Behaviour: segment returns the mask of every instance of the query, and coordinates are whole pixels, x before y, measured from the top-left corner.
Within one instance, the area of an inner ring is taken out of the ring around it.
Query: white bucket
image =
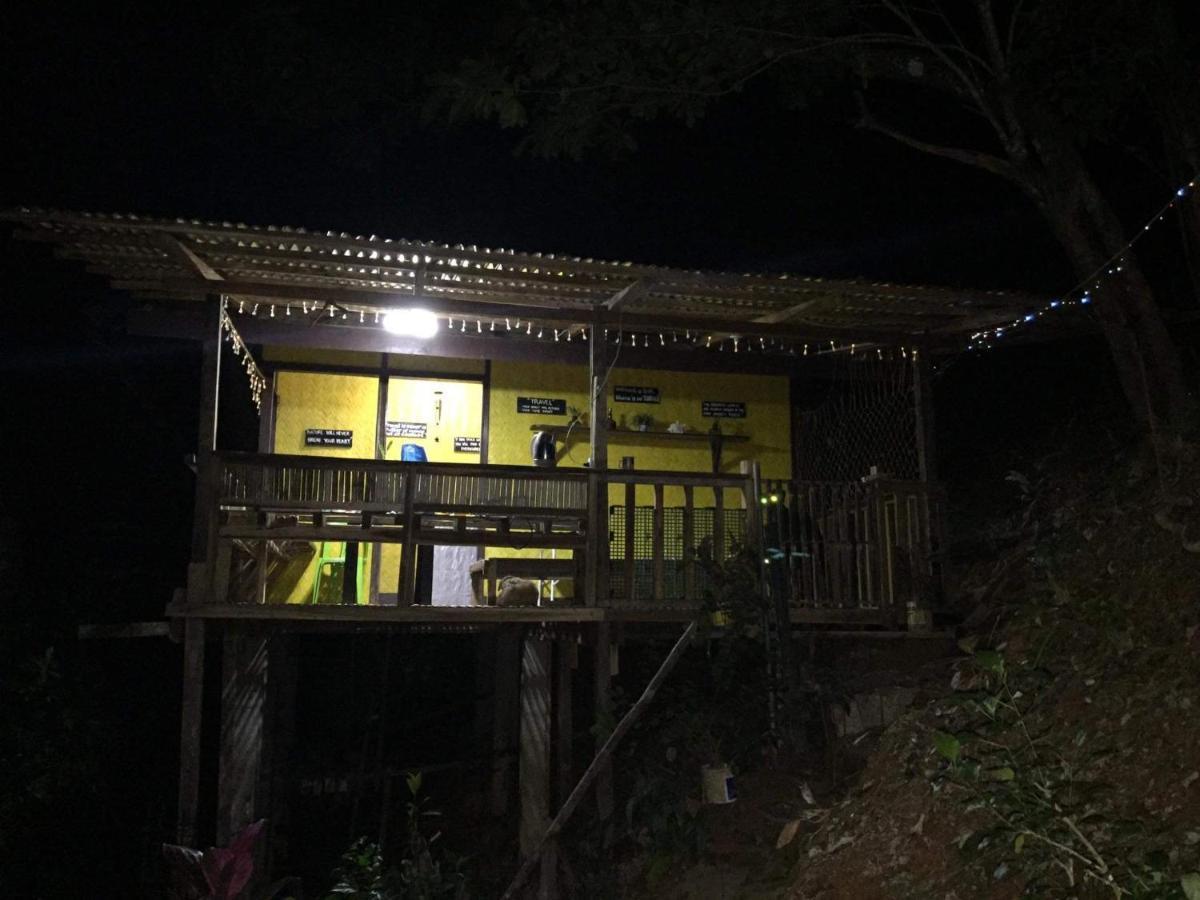
[[[726,804],[736,801],[736,790],[734,777],[727,764],[718,766],[706,766],[702,768],[702,787],[704,804]]]

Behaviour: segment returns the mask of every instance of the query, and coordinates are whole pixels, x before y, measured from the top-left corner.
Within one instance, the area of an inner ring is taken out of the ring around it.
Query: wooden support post
[[[264,726],[268,671],[268,634],[262,625],[226,622],[223,642],[220,750],[218,772],[217,843],[224,846],[241,829],[259,816],[262,802],[260,781],[263,767]]]
[[[683,486],[684,496],[684,503],[682,529],[682,550],[684,570],[684,599],[698,605],[698,598],[696,594],[696,551],[694,517],[694,485],[688,484]]]
[[[519,754],[519,788],[520,804],[519,841],[522,858],[527,859],[537,853],[550,818],[551,750],[552,645],[550,641],[539,639],[527,633],[522,642],[521,660]],[[547,895],[543,884],[542,897]]]
[[[594,647],[594,695],[595,717],[598,724],[607,722],[612,714],[611,681],[611,627],[609,622],[602,622],[597,625]],[[596,795],[599,820],[606,821],[613,812],[614,801],[611,764],[606,762],[596,776]]]
[[[933,398],[929,354],[923,350],[914,349],[912,359],[914,382],[914,398],[918,468],[920,479],[928,485],[936,481],[936,461]]]
[[[216,496],[216,479],[213,470],[213,455],[216,451],[222,350],[222,326],[223,300],[218,296],[213,296],[206,305],[205,339],[202,343],[202,360],[200,378],[201,391],[199,409],[196,461],[196,482],[193,521],[191,563],[189,567],[187,604],[198,604],[208,601],[211,588],[212,574],[210,562],[216,551],[214,532],[216,523],[212,521]]]
[[[574,727],[572,697],[573,670],[577,661],[578,645],[574,637],[560,638],[556,645],[555,684],[555,798],[557,805],[563,803],[573,784],[573,745]]]
[[[697,630],[697,622],[692,622],[687,627],[646,687],[642,694],[617,725],[599,749],[592,762],[544,832],[535,853],[540,853],[541,847],[557,838],[583,799],[587,791],[606,768],[610,767],[612,755],[620,742],[652,702],[663,682],[674,668],[690,644]],[[531,855],[526,858],[516,875],[503,894],[500,900],[511,900],[531,873],[538,860],[536,856]]]
[[[665,546],[664,487],[662,483],[654,483],[654,502],[652,540],[652,548],[653,598],[656,603],[662,603],[665,598]]]
[[[206,622],[203,618],[184,619],[184,635],[181,716],[179,790],[176,840],[181,846],[194,847],[198,843],[197,824],[201,759],[201,745]]]
[[[636,485],[632,483],[626,483],[624,493],[624,553],[623,568],[624,598],[627,604],[632,605],[636,602],[637,595],[635,559],[636,551]]]
[[[513,762],[517,739],[520,638],[519,628],[513,626],[503,626],[497,630],[494,660],[494,694],[492,740],[493,756],[491,783],[491,806],[493,815],[499,818],[507,815],[513,790]]]
[[[589,344],[589,402],[588,407],[590,420],[589,457],[591,471],[588,484],[588,513],[585,570],[585,603],[591,606],[602,605],[607,599],[609,592],[607,559],[608,555],[608,487],[606,475],[608,459],[607,407],[604,381],[607,375],[608,350],[601,307],[597,306],[593,314]]]

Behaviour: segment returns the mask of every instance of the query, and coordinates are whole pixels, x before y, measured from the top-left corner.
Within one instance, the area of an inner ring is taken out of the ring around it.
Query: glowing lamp
[[[392,334],[421,338],[430,338],[436,334],[438,329],[438,321],[436,316],[428,310],[415,308],[390,310],[383,316],[382,325],[385,330]]]

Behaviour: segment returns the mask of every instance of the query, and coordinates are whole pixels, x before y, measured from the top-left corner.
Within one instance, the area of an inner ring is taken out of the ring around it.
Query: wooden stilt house
[[[1032,307],[1017,295],[774,275],[717,274],[557,255],[270,227],[18,209],[5,214],[23,236],[50,243],[136,297],[127,326],[132,333],[198,340],[203,352],[193,549],[185,584],[166,610],[185,643],[178,839],[225,839],[248,821],[271,812],[270,723],[287,714],[288,633],[296,627],[454,629],[496,635],[493,745],[500,751],[519,735],[519,758],[494,762],[495,797],[502,807],[513,773],[520,777],[521,845],[530,852],[570,784],[560,743],[570,731],[570,664],[581,645],[594,655],[596,707],[606,705],[615,627],[628,640],[655,623],[690,621],[704,605],[711,565],[746,547],[762,560],[761,587],[782,633],[797,625],[899,629],[927,627],[938,595],[937,551],[943,542],[928,381],[931,356]],[[225,354],[238,356],[260,410],[257,452],[231,452],[216,443]],[[217,835],[196,835],[204,733],[218,736]],[[205,656],[221,657],[220,704],[205,701]],[[545,464],[534,465],[534,435]]]

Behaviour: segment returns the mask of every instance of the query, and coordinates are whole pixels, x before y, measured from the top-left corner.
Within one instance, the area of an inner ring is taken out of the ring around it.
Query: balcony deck
[[[622,470],[550,469],[484,465],[418,464],[322,457],[224,453],[215,455],[205,477],[209,539],[205,559],[192,565],[186,599],[169,607],[169,615],[217,619],[466,626],[506,623],[667,622],[687,621],[709,605],[713,569],[747,548],[761,549],[761,584],[748,580],[747,589],[794,624],[895,627],[905,622],[909,605],[922,600],[936,574],[929,561],[937,543],[935,499],[922,483],[882,481],[851,483],[761,482],[753,466],[736,475]],[[576,564],[569,597],[535,606],[448,606],[417,602],[417,548],[428,546],[479,546],[481,554],[511,555],[536,550],[568,551]],[[377,548],[399,544],[399,571],[385,576],[397,589],[385,599],[376,551],[370,578],[338,602],[267,603],[272,582],[289,547],[307,548],[324,540]]]

